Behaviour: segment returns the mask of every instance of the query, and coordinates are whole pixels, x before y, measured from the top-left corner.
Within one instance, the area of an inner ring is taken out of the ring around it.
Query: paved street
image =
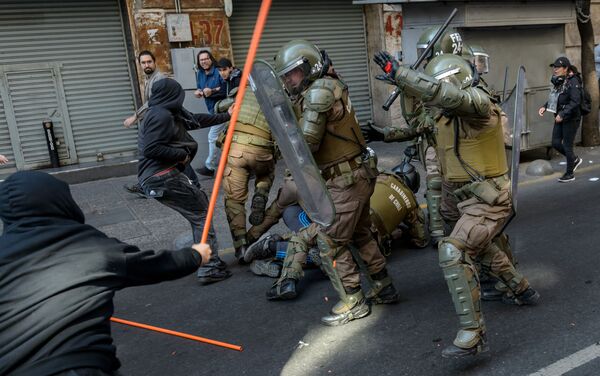
[[[301,295],[296,301],[268,302],[263,295],[272,282],[267,278],[257,277],[235,263],[230,249],[223,252],[223,259],[230,264],[234,274],[229,280],[208,286],[200,286],[193,275],[178,281],[130,289],[117,293],[114,316],[244,346],[244,352],[239,352],[113,323],[113,331],[124,375],[484,375],[529,375],[600,341],[600,293],[598,212],[600,205],[600,170],[600,149],[577,149],[586,161],[577,172],[577,181],[561,185],[555,181],[564,168],[559,157],[552,161],[555,175],[547,177],[522,177],[518,216],[508,229],[521,270],[542,296],[541,306],[521,308],[487,301],[482,308],[487,322],[490,351],[477,357],[456,361],[441,358],[440,351],[453,340],[457,327],[453,306],[440,270],[435,249],[412,249],[399,242],[389,260],[389,269],[402,296],[400,304],[389,306],[374,306],[371,316],[337,328],[321,327],[319,320],[335,302],[335,294],[327,279],[317,270],[308,270],[300,287]],[[133,176],[72,185],[72,192],[91,223],[110,235],[144,248],[172,248],[174,240],[190,231],[187,222],[173,211],[151,200],[137,198],[121,189],[123,183],[135,181]],[[376,143],[374,147],[380,154],[380,165],[389,168],[400,162],[401,145]],[[566,368],[568,376],[599,375],[600,357],[592,356],[593,360],[571,370],[582,357],[578,357]],[[215,225],[221,248],[231,247],[221,200],[215,216]],[[213,180],[202,180],[206,190],[210,190]]]

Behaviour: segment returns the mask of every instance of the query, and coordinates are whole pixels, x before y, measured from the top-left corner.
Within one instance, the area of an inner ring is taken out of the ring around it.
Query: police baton
[[[410,69],[417,69],[425,58],[433,48],[445,31],[457,12],[457,8],[454,9],[444,23],[438,30],[424,51],[410,67]],[[382,108],[387,112],[395,100],[396,100],[400,93],[400,90],[397,86],[383,105]]]

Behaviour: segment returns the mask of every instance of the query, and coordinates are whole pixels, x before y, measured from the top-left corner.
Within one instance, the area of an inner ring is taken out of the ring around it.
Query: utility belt
[[[481,181],[476,181],[466,184],[460,188],[455,190],[453,193],[457,199],[461,202],[476,196],[481,201],[492,206],[498,204],[502,191],[505,190],[510,183],[510,180],[506,174],[497,177],[487,178]]]
[[[232,142],[235,142],[239,144],[250,145],[269,149],[273,149],[275,145],[274,142],[263,138],[256,135],[252,135],[244,133],[235,132],[232,138]],[[219,136],[216,143],[219,148],[223,145],[226,136],[226,132],[222,132]]]
[[[361,167],[366,167],[369,172],[369,177],[374,178],[378,175],[377,164],[375,156],[370,154],[369,151],[358,155],[348,160],[339,163],[320,171],[324,180],[329,180],[337,177],[344,176],[348,183],[347,185],[351,185],[354,181],[353,172]]]

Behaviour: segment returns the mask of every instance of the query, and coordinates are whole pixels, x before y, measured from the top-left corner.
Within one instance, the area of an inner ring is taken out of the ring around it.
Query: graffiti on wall
[[[400,37],[402,33],[403,22],[403,18],[401,13],[393,12],[395,13],[387,13],[385,20],[385,25],[384,29],[387,35],[395,37]]]

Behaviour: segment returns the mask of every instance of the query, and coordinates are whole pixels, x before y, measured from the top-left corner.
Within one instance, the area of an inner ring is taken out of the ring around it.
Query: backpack
[[[586,116],[587,115],[591,112],[592,106],[591,96],[584,86],[583,81],[580,77],[581,89],[581,95],[580,112],[582,116]]]

